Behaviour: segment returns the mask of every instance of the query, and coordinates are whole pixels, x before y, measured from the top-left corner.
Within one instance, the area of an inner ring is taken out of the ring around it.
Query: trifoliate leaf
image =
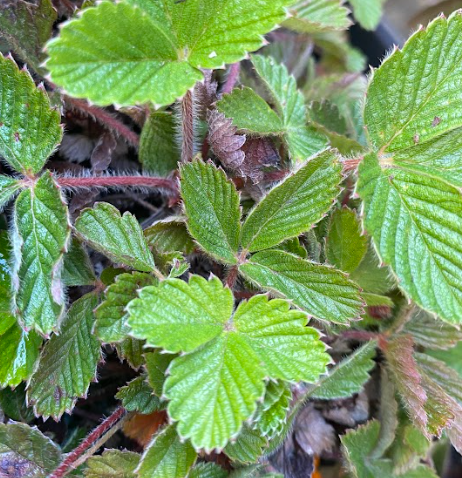
[[[63,254],[67,246],[70,230],[68,212],[60,191],[50,173],[46,171],[36,182],[33,186],[23,191],[16,200],[14,215],[14,243],[17,257],[16,270],[18,282],[14,297],[21,325],[26,329],[34,329],[45,335],[56,329],[64,309],[64,300],[63,285],[61,277]]]
[[[303,161],[326,148],[328,143],[324,135],[318,133],[311,127],[307,126],[307,113],[304,96],[297,88],[297,82],[294,76],[290,75],[285,65],[277,63],[272,57],[254,56],[252,59],[256,72],[263,83],[275,106],[276,110],[282,121],[285,134],[284,138],[293,161]]]
[[[236,89],[230,94],[224,95],[222,99],[217,103],[217,109],[228,118],[232,119],[234,125],[240,130],[261,135],[275,135],[283,133],[285,128],[282,120],[269,106],[266,101],[251,89],[247,87],[242,89]]]
[[[462,312],[462,281],[459,277],[462,270],[462,255],[457,246],[462,240],[462,220],[460,213],[462,206],[462,197],[459,190],[448,183],[428,175],[423,175],[391,164],[383,169],[376,154],[369,154],[360,166],[358,192],[364,201],[365,227],[372,236],[384,261],[390,264],[400,281],[399,285],[423,308],[436,313],[445,321],[459,323]]]
[[[41,72],[40,64],[44,61],[43,45],[51,38],[53,25],[57,18],[57,14],[54,8],[51,0],[38,0],[36,4],[20,0],[11,1],[2,2],[0,9],[0,26],[1,36],[5,38],[13,51],[19,55],[24,62],[32,66],[35,71]]]
[[[180,171],[181,177],[181,193],[184,203],[185,211],[188,219],[187,226],[190,233],[204,250],[214,257],[228,264],[237,264],[237,254],[239,245],[240,223],[240,199],[235,187],[232,182],[228,180],[224,172],[211,164],[206,164],[201,161],[196,161],[182,166]]]
[[[257,411],[254,421],[254,428],[258,430],[262,435],[271,438],[280,432],[282,427],[286,420],[286,416],[290,406],[292,395],[290,387],[286,382],[281,381],[275,382],[273,381],[268,383],[266,390],[264,399]]]
[[[326,244],[326,255],[330,263],[339,269],[346,272],[353,272],[359,265],[367,252],[368,244],[367,236],[361,234],[361,227],[354,211],[347,208],[342,209],[338,209],[332,214]]]
[[[244,426],[236,440],[231,442],[225,447],[224,452],[232,461],[247,464],[251,464],[257,462],[264,452],[264,450],[268,443],[266,438],[261,435],[259,430],[254,430],[247,426]]]
[[[462,282],[459,278],[462,267],[462,256],[457,246],[462,236],[460,176],[449,141],[457,135],[456,130],[462,126],[462,117],[456,105],[460,98],[460,91],[455,80],[462,69],[456,53],[462,49],[460,33],[462,29],[462,15],[458,10],[448,19],[440,17],[413,35],[402,50],[395,51],[374,74],[368,89],[365,117],[370,141],[378,152],[367,156],[359,171],[358,192],[364,202],[366,228],[371,234],[383,260],[390,264],[400,280],[400,286],[420,306],[439,315],[444,321],[459,323],[462,311]]]
[[[60,125],[60,114],[56,111],[51,109],[49,100],[43,88],[37,88],[27,70],[20,71],[12,59],[7,59],[0,55],[0,90],[2,97],[0,104],[0,155],[17,171],[26,174],[37,174],[44,166],[48,158],[62,139],[62,131]]]
[[[379,23],[383,12],[383,5],[385,2],[385,0],[350,0],[350,3],[353,9],[354,17],[363,28],[367,30],[375,30]]]
[[[133,369],[138,370],[144,363],[144,359],[143,355],[144,351],[144,341],[141,341],[129,336],[128,336],[120,342],[115,344],[117,354],[120,359],[126,360]]]
[[[148,383],[153,388],[154,392],[158,397],[162,396],[166,372],[171,362],[175,356],[168,354],[163,354],[158,351],[145,354],[145,366],[148,376]]]
[[[133,380],[125,386],[120,389],[114,398],[121,400],[124,408],[129,411],[135,411],[141,414],[149,414],[160,409],[160,399],[154,395],[153,391],[147,382],[145,376],[141,375]]]
[[[224,478],[228,477],[228,472],[219,466],[214,463],[208,463],[202,462],[195,465],[190,471],[188,478]]]
[[[360,317],[363,304],[359,294],[359,287],[347,278],[345,274],[330,267],[310,262],[282,251],[271,250],[258,253],[252,256],[249,261],[240,266],[241,273],[249,280],[255,283],[260,287],[276,295],[281,295],[291,300],[299,307],[318,319],[339,323],[346,323],[350,320]]]
[[[150,272],[155,269],[154,260],[145,239],[140,225],[134,216],[128,212],[121,216],[119,210],[110,204],[106,203],[98,203],[91,209],[85,209],[76,221],[75,228],[78,233],[91,247],[107,256],[116,263],[121,263],[139,271]]]
[[[244,421],[252,415],[256,408],[256,401],[263,396],[265,389],[263,381],[265,376],[286,380],[315,382],[330,360],[319,340],[318,332],[305,326],[307,320],[305,314],[290,310],[287,302],[280,300],[269,301],[266,296],[255,296],[247,302],[242,302],[233,315],[233,298],[230,290],[224,287],[216,277],[208,281],[198,276],[191,276],[189,284],[177,279],[169,279],[160,283],[158,287],[147,287],[140,292],[140,297],[129,304],[129,324],[134,335],[147,340],[148,345],[162,348],[170,352],[190,352],[174,359],[169,367],[169,375],[164,385],[163,395],[170,400],[168,411],[172,419],[179,422],[178,429],[180,435],[190,439],[196,448],[211,450],[215,448],[222,449],[230,438],[237,435]]]
[[[155,285],[158,279],[148,274],[135,272],[131,274],[121,274],[117,276],[114,283],[108,287],[105,293],[105,299],[98,307],[95,311],[94,333],[99,339],[105,343],[112,343],[121,342],[128,334],[131,329],[126,325],[127,316],[125,309],[128,303],[132,300],[137,297],[137,291],[142,288],[149,285]]]
[[[139,159],[145,172],[155,175],[166,176],[176,169],[181,158],[180,151],[176,139],[177,134],[175,120],[173,115],[169,113],[160,111],[156,111],[151,114],[145,124],[140,138]]]
[[[422,377],[418,370],[416,361],[413,352],[413,341],[411,336],[407,335],[399,335],[389,342],[385,351],[385,355],[387,359],[391,377],[395,383],[397,391],[406,410],[416,426],[424,433],[427,434],[427,428],[428,418],[425,406],[428,402],[427,394],[422,384]]]
[[[402,331],[412,335],[414,342],[419,345],[426,348],[436,350],[446,350],[453,347],[462,340],[462,332],[453,326],[445,323],[441,321],[436,317],[421,309],[417,308],[412,315],[411,320],[406,323]]]
[[[141,457],[136,453],[125,451],[115,450],[109,449],[111,450],[106,450],[99,456],[91,456],[87,462],[87,467],[84,472],[85,478],[136,478],[135,470],[138,465]]]
[[[356,393],[360,393],[366,383],[370,378],[369,373],[375,365],[374,358],[376,354],[376,341],[371,341],[359,348],[352,354],[340,362],[331,370],[327,376],[321,378],[312,391],[309,392],[309,396],[317,399],[330,400],[350,397]]]
[[[341,180],[341,170],[335,153],[329,149],[310,159],[310,160],[296,172],[274,188],[269,193],[249,214],[242,228],[241,244],[246,249],[252,252],[270,248],[277,245],[287,239],[295,237],[308,230],[314,224],[320,221],[331,207],[339,192],[339,184]]]
[[[290,8],[291,18],[284,22],[284,26],[296,31],[306,33],[314,33],[334,30],[345,30],[352,24],[348,17],[349,10],[343,6],[344,0],[301,0]]]
[[[0,175],[0,213],[3,209],[21,188],[20,182],[16,179],[11,177]]]
[[[187,231],[185,220],[177,217],[172,217],[156,223],[143,231],[149,246],[154,248],[157,253],[164,254],[172,253],[178,251],[184,254],[189,254],[194,251],[195,246],[193,240]]]
[[[259,0],[251,3],[241,0],[234,0],[224,3],[219,0],[190,0],[179,2],[164,0],[157,2],[150,0],[130,0],[116,5],[106,1],[94,8],[85,9],[81,17],[65,25],[59,37],[48,44],[49,60],[47,64],[55,83],[65,88],[72,96],[88,98],[94,102],[103,105],[114,103],[124,105],[151,102],[161,105],[168,105],[185,94],[195,83],[204,78],[200,68],[212,69],[244,59],[246,52],[258,50],[263,44],[263,35],[271,30],[285,18],[284,6],[290,4],[290,0]]]
[[[175,426],[169,426],[159,433],[153,440],[145,451],[138,466],[136,476],[140,478],[183,478],[187,476],[190,469],[196,460],[197,456],[189,441],[182,442],[179,437]]]
[[[91,334],[93,323],[93,311],[97,304],[97,296],[93,294],[87,294],[72,304],[62,325],[61,334],[53,336],[43,349],[38,367],[31,379],[28,389],[28,402],[34,405],[35,412],[45,418],[51,416],[58,420],[64,412],[69,412],[74,406],[77,398],[85,396],[91,381],[95,377],[97,365],[101,357],[99,341]]]
[[[64,259],[62,275],[62,279],[65,285],[70,287],[92,285],[95,283],[96,279],[94,272],[93,267],[87,252],[82,244],[73,236],[70,243],[68,252],[65,254]]]
[[[61,460],[61,453],[59,447],[43,434],[36,427],[32,428],[27,425],[18,423],[11,423],[7,424],[0,424],[0,462],[2,465],[2,475],[5,470],[5,476],[11,476],[17,478],[44,478],[50,474],[59,464]],[[10,475],[10,470],[14,473]]]
[[[21,381],[26,380],[32,375],[35,364],[39,356],[39,349],[43,339],[34,331],[27,333],[18,325],[14,316],[1,316],[0,347],[0,387],[3,388],[7,386],[15,387],[21,383]]]

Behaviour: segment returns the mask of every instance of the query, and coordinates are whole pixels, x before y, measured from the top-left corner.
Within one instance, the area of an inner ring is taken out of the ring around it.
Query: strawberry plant
[[[462,309],[462,93],[462,11],[437,18],[414,33],[402,48],[394,48],[379,67],[364,76],[366,57],[349,43],[346,31],[354,21],[372,31],[380,21],[383,0],[352,1],[330,0],[158,0],[84,1],[20,0],[0,7],[0,33],[7,46],[0,63],[0,477],[164,478],[293,477],[328,476],[429,478],[442,475],[441,453],[452,447],[462,453],[462,372],[460,364]]]

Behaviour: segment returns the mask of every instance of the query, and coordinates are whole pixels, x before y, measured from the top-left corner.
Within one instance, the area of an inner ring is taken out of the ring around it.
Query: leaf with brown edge
[[[427,401],[427,394],[425,389],[422,384],[422,377],[418,369],[416,361],[414,357],[414,343],[411,335],[400,335],[389,341],[385,350],[385,354],[392,377],[402,402],[410,417],[419,429],[426,434],[428,421],[425,405]]]

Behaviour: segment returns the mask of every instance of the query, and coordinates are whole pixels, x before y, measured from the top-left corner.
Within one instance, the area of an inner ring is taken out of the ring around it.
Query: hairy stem
[[[236,85],[239,77],[240,71],[240,64],[239,62],[232,65],[231,65],[226,82],[225,83],[222,90],[222,94],[228,94],[232,92]]]
[[[195,108],[194,101],[194,95],[193,91],[188,91],[181,101],[180,107],[181,119],[181,137],[182,141],[181,150],[181,159],[183,163],[189,162],[193,160],[195,149],[195,127],[194,118],[195,114],[194,109]]]
[[[117,119],[114,115],[103,109],[95,106],[89,105],[86,101],[65,96],[64,101],[72,107],[85,113],[92,117],[92,118],[103,126],[107,128],[126,140],[130,144],[136,148],[139,148],[139,136],[122,122]]]
[[[239,269],[237,266],[233,266],[228,272],[228,273],[225,280],[225,285],[231,289],[232,290],[236,283],[238,277]]]
[[[49,477],[50,478],[62,478],[75,468],[81,457],[95,442],[98,442],[100,447],[111,435],[110,430],[124,418],[126,414],[126,410],[122,407],[119,407],[84,439],[79,446],[72,451]]]

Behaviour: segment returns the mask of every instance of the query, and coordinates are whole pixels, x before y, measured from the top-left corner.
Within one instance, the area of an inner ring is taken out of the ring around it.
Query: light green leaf
[[[226,63],[234,63],[244,58],[246,52],[258,50],[263,44],[263,35],[271,30],[286,17],[283,6],[290,4],[290,0],[258,0],[250,3],[242,0],[234,0],[224,3],[220,0],[188,0],[182,3],[171,0],[154,1],[150,0],[130,0],[123,3],[115,4],[106,1],[94,8],[87,8],[80,18],[72,21],[63,28],[60,37],[48,43],[49,60],[47,64],[54,82],[63,87],[73,96],[90,98],[93,102],[103,105],[114,103],[124,105],[151,102],[161,105],[170,104],[187,92],[195,83],[204,78],[200,68],[215,69]]]
[[[40,73],[42,72],[40,65],[44,59],[43,46],[51,38],[53,25],[57,18],[57,13],[54,8],[51,0],[39,0],[35,4],[21,0],[16,0],[13,2],[4,2],[0,7],[0,35],[6,39],[12,50],[20,56],[23,61],[33,67],[34,70]]]
[[[197,456],[195,450],[188,441],[182,442],[177,433],[175,426],[169,426],[155,436],[153,440],[143,454],[140,464],[136,471],[138,478],[183,478],[187,476],[190,469],[196,460]]]
[[[141,414],[149,414],[160,409],[160,403],[159,398],[154,395],[153,391],[147,382],[145,376],[141,375],[136,378],[119,390],[115,397],[117,399],[122,401],[122,406],[129,411],[135,411]]]
[[[154,111],[149,117],[144,125],[140,139],[139,156],[139,160],[143,166],[144,171],[153,175],[166,176],[176,169],[181,158],[180,151],[176,140],[177,132],[174,116],[168,112],[160,111]]]
[[[63,255],[67,247],[70,231],[68,212],[60,191],[50,173],[46,171],[36,182],[34,186],[23,191],[16,200],[14,215],[14,244],[17,261],[14,273],[18,276],[14,300],[18,311],[19,320],[25,329],[35,329],[40,333],[46,335],[57,329],[59,321],[64,311],[64,302],[63,284],[61,278]]]
[[[257,74],[263,83],[283,123],[286,143],[293,161],[303,161],[326,148],[328,143],[324,135],[319,134],[311,127],[307,125],[307,113],[304,96],[297,88],[297,82],[294,76],[290,75],[285,65],[277,63],[273,58],[259,55],[251,57]]]
[[[32,428],[27,425],[18,423],[0,424],[0,425],[0,462],[5,465],[6,476],[16,476],[20,478],[44,478],[50,474],[59,464],[61,460],[61,453],[59,447],[39,431],[36,427]],[[18,469],[20,474],[10,475],[9,471],[11,468],[15,474]]]
[[[121,263],[139,271],[152,272],[155,268],[154,260],[144,237],[142,229],[135,217],[127,212],[122,216],[117,208],[107,203],[98,203],[91,209],[85,209],[76,221],[75,228],[78,233],[91,247],[107,256],[115,263]]]
[[[251,464],[257,462],[264,452],[264,450],[267,445],[267,439],[260,434],[259,430],[254,430],[245,425],[236,440],[231,442],[225,447],[224,452],[232,461],[247,464]]]
[[[242,229],[241,243],[244,248],[252,252],[270,248],[277,245],[287,239],[295,237],[308,230],[314,224],[321,220],[326,212],[332,207],[333,202],[339,193],[339,184],[341,180],[341,168],[335,153],[329,149],[310,159],[310,160],[296,172],[274,188],[269,193],[249,214]]]
[[[318,399],[329,400],[344,398],[360,393],[366,383],[370,378],[369,373],[375,366],[374,358],[376,354],[376,341],[370,341],[356,350],[354,353],[340,362],[331,370],[327,376],[321,378],[312,391],[308,392],[310,397]]]
[[[306,315],[297,311],[290,311],[288,303],[281,300],[270,300],[265,296],[256,296],[247,302],[242,302],[233,315],[233,298],[231,293],[216,277],[208,281],[198,276],[191,276],[189,284],[177,279],[169,279],[160,283],[158,287],[147,287],[140,292],[140,297],[129,304],[129,323],[135,335],[146,339],[149,345],[162,348],[171,352],[190,352],[174,359],[169,367],[169,374],[165,383],[163,393],[170,401],[168,409],[171,419],[179,421],[178,430],[181,436],[191,439],[195,448],[209,450],[222,449],[230,438],[237,435],[244,421],[253,414],[257,406],[256,401],[263,396],[265,389],[263,379],[267,376],[293,381],[316,381],[330,360],[316,330],[306,327]]]
[[[99,456],[91,456],[87,462],[87,467],[84,472],[85,478],[136,478],[135,470],[139,463],[140,455],[131,452],[115,450],[109,449],[111,450],[106,450]]]
[[[350,3],[353,9],[354,17],[363,28],[367,30],[375,30],[379,23],[383,12],[383,5],[386,0],[350,0]]]
[[[74,237],[71,240],[68,252],[65,254],[64,259],[62,275],[62,279],[65,285],[69,287],[93,285],[96,281],[92,263],[91,262],[87,252],[82,244]]]
[[[93,294],[87,294],[72,304],[62,325],[61,334],[53,336],[43,349],[38,367],[31,379],[28,389],[28,403],[34,404],[34,411],[45,418],[51,416],[58,420],[64,412],[69,412],[74,406],[77,398],[85,396],[91,381],[95,378],[97,365],[101,357],[99,341],[91,334],[93,323],[93,311],[97,304],[97,296]]]
[[[370,153],[361,165],[358,192],[364,201],[365,221],[366,230],[371,234],[383,260],[391,265],[400,281],[400,285],[411,298],[424,309],[437,313],[442,319],[450,322],[459,323],[462,312],[462,248],[462,218],[460,214],[462,206],[462,197],[458,189],[435,177],[424,175],[392,165],[383,170],[376,155]]]
[[[240,199],[235,187],[222,170],[217,168],[211,164],[206,164],[201,161],[195,161],[185,165],[180,169],[181,181],[181,193],[184,203],[185,211],[188,219],[187,226],[190,233],[204,250],[214,257],[226,263],[237,264],[237,254],[239,245],[240,223],[241,212],[239,205]]]
[[[16,179],[8,176],[0,175],[0,213],[3,209],[21,188],[20,182]]]
[[[158,351],[145,354],[145,366],[148,376],[148,383],[153,388],[154,392],[158,397],[162,396],[166,372],[171,362],[176,356],[169,354],[163,354]]]
[[[217,109],[227,117],[233,120],[233,125],[241,130],[262,135],[275,135],[283,133],[285,128],[281,119],[269,106],[266,101],[251,89],[247,87],[240,89],[234,89],[232,93],[224,95],[222,99],[217,104]]]
[[[164,254],[172,253],[178,251],[187,254],[193,252],[195,245],[191,237],[187,232],[185,220],[176,216],[157,222],[143,231],[149,246],[154,248],[157,253]]]
[[[254,428],[258,429],[261,434],[271,439],[275,434],[279,434],[283,425],[286,421],[286,416],[290,406],[292,395],[290,387],[286,382],[281,381],[275,382],[273,381],[268,383],[266,390],[264,399],[257,411],[254,421]]]
[[[0,109],[1,126],[0,131],[0,155],[17,171],[26,174],[37,174],[43,167],[49,157],[61,140],[62,136],[59,112],[51,109],[49,100],[43,88],[37,88],[27,70],[20,71],[14,61],[0,56],[0,90],[1,94]]]
[[[214,463],[208,463],[202,462],[195,465],[191,470],[187,478],[224,478],[228,477],[228,473],[222,468]]]
[[[154,285],[158,282],[156,278],[148,274],[136,272],[129,274],[121,274],[116,277],[115,282],[106,289],[105,294],[105,299],[98,307],[95,311],[94,333],[99,339],[105,343],[114,343],[123,341],[130,331],[130,327],[126,324],[127,316],[125,309],[129,302],[133,299],[137,297],[137,291],[142,288],[149,285]]]
[[[367,251],[368,245],[368,241],[366,236],[361,234],[361,227],[354,211],[347,208],[338,209],[332,214],[326,244],[326,254],[327,258],[332,265],[343,271],[351,273],[357,268],[363,259]]]
[[[310,262],[282,251],[271,250],[258,253],[252,256],[245,264],[241,265],[239,269],[246,278],[266,290],[276,295],[281,295],[291,300],[297,305],[318,319],[330,321],[336,323],[346,323],[350,320],[361,317],[363,303],[359,294],[359,287],[348,279],[345,274],[330,267]]]
[[[348,17],[349,10],[343,6],[344,0],[301,0],[290,8],[291,18],[284,22],[284,26],[293,30],[304,33],[315,33],[324,31],[339,30],[347,29],[352,24]]]

